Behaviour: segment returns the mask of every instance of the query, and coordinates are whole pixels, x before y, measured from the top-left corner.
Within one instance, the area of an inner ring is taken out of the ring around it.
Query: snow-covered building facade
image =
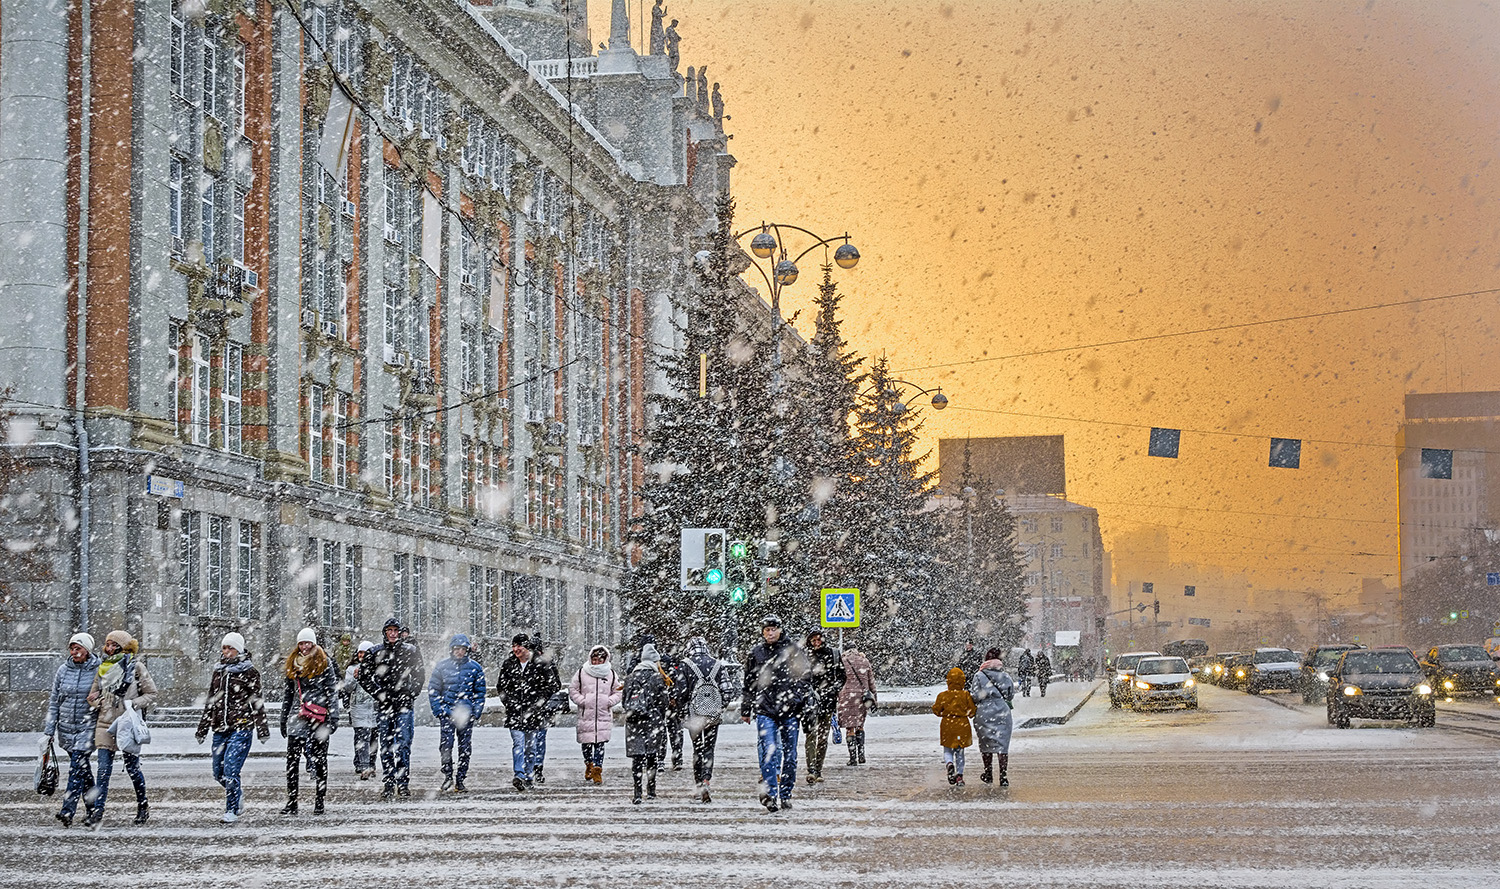
[[[607,51],[590,56],[586,3],[436,0],[6,0],[0,12],[0,290],[8,317],[0,329],[0,388],[9,388],[12,451],[24,459],[2,517],[6,535],[51,567],[19,590],[0,649],[56,652],[74,630],[126,628],[140,638],[162,685],[195,690],[225,631],[240,630],[257,653],[285,652],[299,628],[311,624],[331,648],[343,634],[374,640],[389,615],[407,623],[427,653],[443,652],[449,634],[466,631],[494,653],[517,631],[533,631],[573,652],[621,637],[617,597],[624,531],[643,469],[629,448],[641,431],[653,348],[671,345],[673,309],[694,297],[694,264],[733,165],[717,115],[675,69],[676,53],[638,54],[617,1]]]

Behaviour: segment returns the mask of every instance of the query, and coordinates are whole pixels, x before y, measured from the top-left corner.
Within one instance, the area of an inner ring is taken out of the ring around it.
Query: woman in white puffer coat
[[[582,667],[569,684],[569,698],[578,709],[577,739],[582,748],[585,765],[585,780],[598,784],[602,783],[602,764],[605,744],[611,739],[613,720],[612,710],[621,703],[623,685],[609,661],[610,653],[607,647],[599,645],[591,649],[589,663]]]

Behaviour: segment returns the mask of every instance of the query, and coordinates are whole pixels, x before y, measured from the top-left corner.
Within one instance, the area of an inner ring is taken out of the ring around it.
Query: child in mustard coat
[[[940,741],[943,748],[949,784],[963,786],[964,749],[973,744],[972,729],[970,719],[976,715],[976,705],[966,687],[966,678],[962,669],[954,666],[946,676],[947,690],[938,695],[932,707],[932,712],[941,718]]]

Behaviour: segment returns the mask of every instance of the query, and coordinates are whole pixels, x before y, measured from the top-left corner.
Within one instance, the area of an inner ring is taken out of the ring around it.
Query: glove
[[[196,743],[200,744],[204,743],[207,737],[206,733],[199,731],[195,733],[195,739]]]

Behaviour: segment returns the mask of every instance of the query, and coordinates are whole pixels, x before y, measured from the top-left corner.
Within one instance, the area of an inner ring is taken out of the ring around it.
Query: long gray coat
[[[1007,754],[1013,726],[1013,714],[1008,698],[1013,697],[1014,682],[999,661],[987,661],[970,681],[969,688],[977,709],[974,725],[978,738],[980,753]]]
[[[69,656],[58,668],[54,677],[43,733],[50,736],[56,733],[63,749],[74,754],[95,750],[95,737],[96,717],[87,698],[100,664],[100,658],[91,656],[82,664],[76,664]]]

